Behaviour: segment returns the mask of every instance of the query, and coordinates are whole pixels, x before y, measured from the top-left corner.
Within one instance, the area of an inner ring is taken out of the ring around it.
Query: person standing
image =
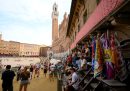
[[[27,91],[27,87],[30,82],[29,83],[30,73],[31,72],[27,71],[27,67],[24,67],[24,68],[20,75],[20,86],[19,91],[22,91],[23,86],[24,87],[24,91]]]
[[[30,78],[31,80],[33,75],[33,71],[34,69],[32,64],[30,67]]]
[[[47,63],[45,61],[43,67],[45,77],[46,77],[47,71]]]
[[[13,91],[13,80],[15,75],[14,71],[10,70],[11,69],[11,65],[7,65],[6,68],[6,69],[2,74],[1,80],[2,79],[3,80],[2,85],[2,91]]]
[[[52,62],[52,64],[50,64],[49,69],[49,76],[50,82],[51,80],[54,81],[54,76],[55,66]]]
[[[17,71],[17,75],[16,78],[18,82],[19,80],[19,78],[21,70],[21,66],[19,66]]]
[[[39,78],[40,72],[40,63],[37,63],[35,66],[35,70],[34,79],[35,77],[36,75],[38,79]]]
[[[77,74],[75,69],[73,68],[70,69],[70,70],[72,77],[72,79],[70,83],[69,84],[69,91],[78,91],[79,85],[78,87],[79,79],[79,78]]]
[[[67,65],[70,66],[72,65],[72,55],[69,55],[67,58]]]

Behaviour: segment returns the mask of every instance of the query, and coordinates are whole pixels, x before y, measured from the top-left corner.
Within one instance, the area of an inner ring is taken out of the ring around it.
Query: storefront
[[[77,35],[75,41],[72,43],[71,48],[73,52],[80,52],[80,55],[84,55],[84,54],[90,57],[92,62],[91,67],[91,71],[94,73],[93,76],[88,79],[88,83],[84,84],[84,86],[82,86],[82,91],[89,90],[87,91],[95,90],[93,91],[98,90],[96,91],[103,89],[100,87],[106,88],[104,87],[108,88],[101,91],[110,91],[108,90],[117,91],[126,91],[130,89],[126,87],[128,87],[129,83],[130,77],[130,57],[128,56],[130,53],[130,27],[129,29],[130,22],[126,19],[130,19],[130,7],[129,9],[130,4],[129,0],[123,1],[125,0],[102,0],[90,17]],[[91,84],[96,84],[94,89],[93,90]],[[88,71],[85,77],[90,76]],[[90,60],[85,59],[89,62]],[[81,83],[84,82],[83,80]]]

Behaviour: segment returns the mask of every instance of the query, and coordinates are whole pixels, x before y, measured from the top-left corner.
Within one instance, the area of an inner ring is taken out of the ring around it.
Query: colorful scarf
[[[115,42],[115,37],[113,33],[111,35],[110,46],[111,44],[111,56],[112,62],[114,65],[115,71],[119,70],[119,66],[118,57],[118,53],[117,48]]]
[[[103,41],[104,55],[104,59],[106,67],[106,75],[107,79],[113,79],[115,77],[115,73],[114,66],[113,66],[111,53],[110,44],[108,40],[108,35],[105,34],[104,43]]]
[[[96,44],[94,36],[92,39],[92,46],[91,44],[92,48],[92,68],[94,72],[95,59],[95,56]]]
[[[95,55],[95,59],[94,72],[94,77],[96,77],[102,74],[103,66],[102,52],[101,43],[99,39],[100,38],[97,38],[96,43],[96,48]]]

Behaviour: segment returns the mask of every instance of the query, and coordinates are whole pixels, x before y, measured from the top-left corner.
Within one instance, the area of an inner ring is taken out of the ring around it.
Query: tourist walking
[[[30,79],[32,79],[33,72],[34,68],[32,64],[30,67]]]
[[[55,65],[54,64],[50,64],[49,67],[49,79],[50,81],[54,81],[54,77]]]
[[[43,67],[44,75],[46,78],[47,70],[47,63],[45,61]]]
[[[58,79],[62,79],[61,78],[63,71],[63,67],[64,69],[62,62],[60,61],[57,65],[57,75]]]
[[[18,82],[20,78],[21,69],[21,66],[19,66],[17,72],[17,77],[16,78]]]
[[[35,66],[35,70],[34,79],[35,77],[36,75],[38,79],[39,76],[40,74],[40,63],[37,63]]]
[[[6,69],[2,74],[1,80],[2,79],[3,80],[2,85],[2,91],[13,91],[13,80],[15,75],[14,71],[10,70],[11,69],[11,65],[7,65],[6,68]]]
[[[20,86],[19,91],[23,91],[22,90],[24,87],[24,91],[27,91],[27,87],[30,82],[29,83],[30,74],[28,70],[27,72],[27,67],[24,67],[24,68],[20,75]]]

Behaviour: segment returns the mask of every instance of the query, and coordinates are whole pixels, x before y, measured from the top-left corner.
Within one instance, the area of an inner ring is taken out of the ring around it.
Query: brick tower
[[[58,37],[58,6],[55,2],[53,6],[52,17],[52,46]]]

